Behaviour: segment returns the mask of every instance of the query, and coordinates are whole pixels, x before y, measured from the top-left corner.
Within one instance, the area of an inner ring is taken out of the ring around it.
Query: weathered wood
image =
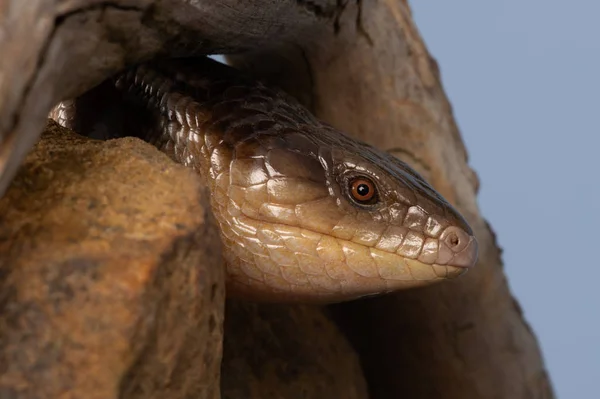
[[[273,398],[290,399],[315,398],[369,399],[367,386],[356,354],[331,319],[324,314],[321,308],[314,306],[262,305],[229,300],[226,309],[224,335],[221,392],[223,399],[258,399]]]
[[[310,106],[320,118],[378,147],[392,152],[411,164],[466,216],[476,233],[480,246],[480,259],[477,266],[465,276],[451,282],[383,297],[334,306],[333,310],[338,321],[359,351],[373,398],[502,398],[509,399],[552,398],[553,394],[536,340],[507,286],[499,250],[492,230],[480,214],[476,201],[478,183],[476,175],[468,166],[467,155],[441,82],[438,66],[429,54],[414,25],[407,2],[394,0],[348,2],[339,18],[322,27],[318,33],[319,40],[229,58],[233,64],[248,69],[283,87]]]

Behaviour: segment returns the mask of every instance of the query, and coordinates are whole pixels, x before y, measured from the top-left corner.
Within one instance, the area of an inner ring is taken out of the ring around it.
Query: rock
[[[148,144],[129,138],[103,142],[82,138],[50,121],[40,141],[26,160],[5,196],[0,201],[0,398],[217,398],[222,336],[224,289],[221,262],[219,238],[211,218],[206,194],[193,171],[176,164]]]

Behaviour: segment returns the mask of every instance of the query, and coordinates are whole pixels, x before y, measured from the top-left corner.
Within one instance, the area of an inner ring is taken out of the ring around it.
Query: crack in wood
[[[315,16],[320,18],[329,19],[334,18],[336,15],[337,6],[330,9],[327,9],[321,5],[316,3],[315,1],[307,0],[296,0],[296,4],[310,12]]]
[[[363,0],[355,0],[357,8],[357,14],[355,22],[356,29],[358,34],[366,39],[369,45],[372,47],[374,46],[374,42],[372,38],[365,28],[363,21]]]
[[[334,31],[335,35],[338,35],[340,31],[341,26],[340,21],[348,3],[348,0],[336,0],[336,9],[337,11],[334,20]]]
[[[123,11],[134,11],[143,13],[147,9],[151,7],[149,6],[145,8],[133,6],[128,6],[122,5],[118,3],[113,0],[94,4],[86,7],[76,8],[56,17],[56,21],[55,26],[56,28],[60,27],[65,20],[71,16],[84,13],[90,11],[95,11],[99,10],[102,12],[109,8],[118,10]]]

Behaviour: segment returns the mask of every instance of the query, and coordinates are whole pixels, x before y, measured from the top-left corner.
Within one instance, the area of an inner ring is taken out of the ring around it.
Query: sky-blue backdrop
[[[480,1],[410,0],[417,25],[431,52],[440,64],[443,82],[470,155],[470,163],[478,173],[482,184],[478,201],[483,213],[491,223],[498,236],[511,288],[521,304],[540,341],[557,396],[562,399],[599,399],[600,393],[600,127],[600,0],[527,0]]]

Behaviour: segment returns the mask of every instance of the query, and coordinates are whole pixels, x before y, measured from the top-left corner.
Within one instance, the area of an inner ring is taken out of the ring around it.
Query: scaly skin
[[[128,135],[135,135],[153,143],[177,161],[196,169],[210,187],[213,211],[220,226],[227,269],[227,294],[258,300],[281,302],[334,302],[424,285],[458,276],[476,263],[477,243],[470,228],[460,214],[409,166],[396,158],[358,141],[319,121],[289,96],[246,78],[233,69],[208,59],[160,61],[135,67],[113,80],[132,116],[124,128]],[[364,206],[352,200],[349,185],[356,177],[367,177],[377,188],[377,202]],[[69,121],[68,105],[54,110],[55,120]]]

